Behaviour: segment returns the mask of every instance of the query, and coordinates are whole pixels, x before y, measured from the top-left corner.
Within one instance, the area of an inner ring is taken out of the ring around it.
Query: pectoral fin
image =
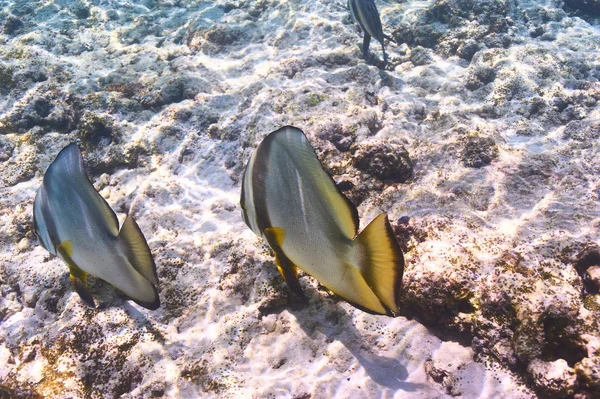
[[[86,304],[95,308],[95,303],[88,289],[87,282],[87,273],[82,270],[76,265],[72,259],[72,255],[73,251],[71,242],[67,240],[62,242],[57,248],[57,251],[61,257],[68,265],[70,272],[70,277],[77,293]]]
[[[277,267],[282,276],[289,287],[295,294],[304,299],[305,296],[299,283],[298,278],[298,268],[285,254],[282,249],[282,247],[285,237],[285,232],[282,228],[272,227],[264,230],[264,234],[270,246],[275,253]]]

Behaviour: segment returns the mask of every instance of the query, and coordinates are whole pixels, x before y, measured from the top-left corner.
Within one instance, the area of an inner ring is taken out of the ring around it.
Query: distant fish
[[[347,0],[348,8],[354,21],[359,24],[364,34],[363,47],[363,56],[367,61],[369,58],[369,49],[371,38],[372,37],[381,43],[383,53],[384,63],[387,64],[387,56],[385,51],[384,38],[393,41],[390,37],[384,35],[379,13],[373,0]]]
[[[88,179],[84,167],[82,156],[77,144],[71,144],[62,150],[47,170],[34,202],[34,228],[42,246],[52,254],[60,257],[69,267],[71,279],[77,292],[83,300],[91,306],[96,306],[87,288],[87,273],[96,276],[112,284],[141,306],[153,310],[158,308],[160,304],[157,289],[158,281],[155,264],[145,238],[134,219],[129,214],[119,232],[118,218],[110,207],[94,188]]]
[[[333,292],[357,307],[371,313],[393,315],[398,313],[398,299],[404,267],[403,256],[391,228],[386,214],[380,214],[357,236],[359,224],[357,209],[339,190],[330,176],[325,172],[304,133],[295,127],[287,126],[269,134],[253,153],[245,168],[241,197],[241,203],[244,220],[253,231],[267,241],[275,253],[278,269],[291,289],[299,295],[303,295],[297,277],[297,268],[304,270]]]

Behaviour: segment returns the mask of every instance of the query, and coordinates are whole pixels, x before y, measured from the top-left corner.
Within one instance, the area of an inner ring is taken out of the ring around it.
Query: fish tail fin
[[[386,307],[394,314],[398,315],[398,305],[404,267],[404,260],[402,252],[391,228],[387,215],[383,212],[371,222],[359,235],[356,240],[361,247],[362,261],[359,265],[362,275],[369,286],[382,303]]]
[[[152,300],[148,301],[149,300],[143,300],[135,297],[128,294],[129,298],[139,305],[147,309],[152,310],[157,310],[160,306],[160,300],[158,292],[155,286],[151,284],[148,284],[151,291]]]
[[[128,259],[136,271],[155,286],[159,285],[156,270],[156,266],[149,247],[143,234],[132,216],[128,215],[119,233],[118,237],[121,244]]]
[[[71,240],[67,240],[60,243],[57,248],[57,251],[60,256],[68,265],[70,272],[70,278],[77,293],[84,302],[90,306],[95,308],[95,303],[88,289],[87,280],[87,273],[79,268],[72,259],[73,250]]]
[[[128,297],[139,305],[150,310],[157,310],[160,306],[160,300],[158,291],[156,287],[128,263],[124,263],[122,270],[118,280],[111,277],[111,279],[107,278],[106,280],[122,292]]]
[[[120,281],[111,283],[121,290],[135,302],[141,306],[151,310],[155,310],[161,305],[157,288],[158,282],[155,263],[148,245],[142,232],[132,216],[128,214],[118,235],[118,239],[127,259],[134,270],[129,269],[124,279]]]

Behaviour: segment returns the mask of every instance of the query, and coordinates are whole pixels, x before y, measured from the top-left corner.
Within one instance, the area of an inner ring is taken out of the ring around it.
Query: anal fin
[[[68,265],[70,272],[70,278],[77,293],[84,302],[90,306],[95,308],[95,303],[88,289],[87,282],[87,273],[78,267],[72,259],[72,255],[73,251],[71,242],[67,240],[62,242],[57,248],[57,251],[61,257]]]
[[[287,257],[282,249],[283,242],[285,238],[285,232],[282,228],[272,227],[264,230],[264,234],[270,246],[275,253],[277,267],[288,286],[293,292],[301,298],[305,298],[304,292],[303,292],[298,280],[298,267]]]

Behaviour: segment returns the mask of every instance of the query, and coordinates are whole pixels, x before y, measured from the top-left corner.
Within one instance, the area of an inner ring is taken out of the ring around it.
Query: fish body
[[[379,13],[373,0],[348,0],[347,5],[353,19],[361,28],[364,35],[363,46],[362,50],[364,59],[369,59],[369,49],[371,37],[381,43],[383,52],[384,62],[387,63],[387,56],[385,51],[384,38],[387,38],[384,34]]]
[[[131,214],[127,217],[120,231],[117,217],[111,208],[95,189],[87,178],[81,153],[76,144],[71,144],[63,149],[45,173],[42,184],[38,190],[34,203],[34,229],[42,246],[52,254],[60,257],[69,267],[72,281],[78,293],[85,302],[93,306],[94,302],[87,289],[87,274],[91,274],[108,282],[123,292],[137,303],[149,309],[157,309],[160,304],[157,289],[158,281],[155,264],[143,234]]]
[[[275,253],[277,266],[291,289],[300,294],[300,286],[297,280],[297,267],[315,278],[329,289],[355,306],[372,313],[393,315],[398,313],[397,300],[400,288],[404,264],[402,253],[393,234],[386,215],[381,213],[360,235],[356,234],[359,226],[358,213],[355,207],[339,190],[332,179],[323,169],[307,138],[301,130],[290,126],[286,126],[268,135],[254,152],[249,160],[244,173],[241,201],[245,223],[258,235],[266,240]]]

